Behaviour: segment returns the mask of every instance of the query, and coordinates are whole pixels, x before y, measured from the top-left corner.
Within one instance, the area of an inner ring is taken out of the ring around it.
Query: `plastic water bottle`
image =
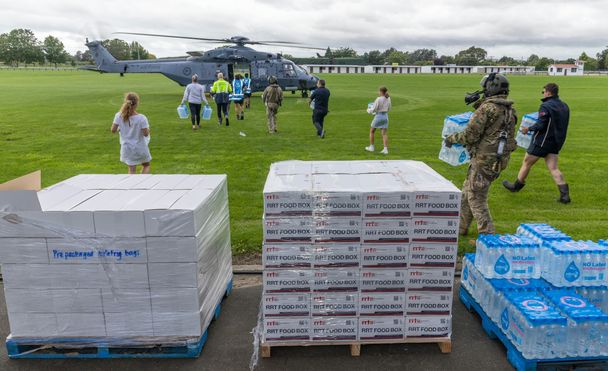
[[[539,244],[543,244],[544,242],[564,240],[563,241],[571,240],[571,237],[557,229],[547,224],[535,223],[527,223],[525,224],[521,224],[517,229],[516,234],[526,236],[536,240]]]
[[[577,293],[581,295],[592,304],[597,307],[605,313],[608,313],[608,287],[605,286],[601,287],[577,287]]]
[[[592,357],[608,355],[608,315],[571,289],[564,289],[562,290],[549,290],[545,294],[554,305],[563,313],[568,316],[567,342],[563,356],[574,357]]]
[[[541,278],[541,250],[539,245],[532,239],[522,235],[481,235],[477,242],[477,251],[481,258],[476,261],[476,265],[486,278]]]
[[[465,147],[459,144],[454,144],[449,148],[445,146],[445,143],[442,143],[441,149],[439,155],[439,159],[453,166],[459,166],[470,162],[470,156],[468,152]]]
[[[177,109],[178,117],[181,119],[187,119],[189,118],[189,114],[188,109],[185,104],[182,104],[177,107]]]
[[[444,127],[443,125],[442,135],[444,138],[452,134],[457,133],[464,131],[469,122],[473,112],[466,112],[464,113],[458,114],[446,117],[444,121]]]
[[[519,147],[526,149],[530,146],[532,139],[533,135],[530,131],[528,134],[523,134],[522,128],[526,127],[530,127],[538,122],[538,112],[527,114],[523,116],[522,121],[516,135],[515,139]]]
[[[543,278],[558,287],[585,286],[600,286],[608,284],[606,278],[608,266],[608,247],[602,246],[591,241],[554,241],[545,244],[542,248],[546,249],[544,256],[546,270]]]
[[[500,314],[500,310],[505,304],[505,293],[512,292],[526,292],[541,293],[552,288],[552,286],[543,279],[527,279],[514,278],[510,279],[492,279],[488,280],[491,287],[489,294],[483,300],[483,306],[487,314],[491,317],[493,321],[497,322]]]

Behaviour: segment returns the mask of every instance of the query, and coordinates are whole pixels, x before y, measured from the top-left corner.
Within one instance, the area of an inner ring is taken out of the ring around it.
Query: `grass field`
[[[183,89],[161,75],[104,75],[87,72],[64,72],[0,71],[0,181],[5,181],[37,169],[42,169],[44,186],[48,186],[78,173],[124,173],[127,167],[120,163],[118,138],[109,133],[111,121],[126,91],[137,91],[142,97],[140,112],[148,116],[152,132],[151,151],[153,156],[152,169],[154,173],[228,173],[233,246],[235,254],[261,250],[262,191],[269,165],[274,161],[289,160],[415,159],[424,161],[460,187],[467,168],[454,168],[437,160],[443,116],[465,111],[463,94],[478,89],[479,76],[395,75],[325,76],[332,94],[327,122],[327,139],[321,140],[315,136],[307,102],[298,95],[288,94],[279,115],[279,135],[271,136],[266,133],[265,116],[259,97],[252,97],[252,108],[244,121],[232,120],[230,128],[218,127],[215,120],[205,123],[202,130],[193,133],[188,121],[178,120],[175,109],[181,98]],[[537,111],[542,86],[551,79],[560,84],[563,98],[571,106],[572,118],[568,140],[562,154],[561,167],[571,186],[573,204],[565,206],[556,203],[557,190],[543,164],[534,169],[524,191],[515,195],[506,192],[498,182],[491,188],[490,205],[499,232],[513,232],[518,224],[525,221],[548,222],[579,239],[608,238],[608,158],[606,148],[608,137],[608,79],[599,77],[570,77],[560,78],[512,76],[512,97],[520,114]],[[380,84],[388,85],[393,101],[393,110],[390,115],[390,156],[364,152],[371,117],[364,112]],[[511,164],[499,180],[515,178],[524,150],[518,149],[513,155]],[[461,240],[461,249],[467,248]]]

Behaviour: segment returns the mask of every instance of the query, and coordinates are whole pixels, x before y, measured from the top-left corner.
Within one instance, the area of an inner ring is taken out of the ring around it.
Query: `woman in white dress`
[[[127,93],[121,108],[119,112],[115,115],[111,130],[112,134],[119,132],[121,148],[120,155],[120,161],[128,165],[128,174],[135,174],[137,166],[142,164],[142,174],[146,174],[150,173],[150,162],[152,158],[148,146],[150,138],[150,131],[147,117],[137,112],[140,99],[136,93]]]

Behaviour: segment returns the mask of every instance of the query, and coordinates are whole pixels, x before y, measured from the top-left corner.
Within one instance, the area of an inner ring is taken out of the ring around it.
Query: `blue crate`
[[[6,340],[7,353],[11,359],[100,359],[123,358],[198,358],[207,340],[209,328],[208,327],[200,338],[172,343],[151,345],[134,343],[127,345],[125,339],[102,341],[92,338],[22,338],[14,339],[9,335]],[[215,308],[213,319],[217,320],[221,312],[222,299]],[[231,294],[233,286],[232,279],[227,284],[224,298]],[[90,344],[90,346],[73,347],[77,344]]]
[[[461,287],[459,293],[459,298],[469,312],[476,312],[481,319],[483,329],[490,339],[498,339],[507,350],[507,358],[513,367],[519,371],[533,371],[541,368],[544,370],[557,370],[570,369],[571,367],[592,369],[595,370],[608,370],[608,357],[563,358],[553,359],[526,359],[494,322],[488,316],[485,312],[472,296],[465,288]]]

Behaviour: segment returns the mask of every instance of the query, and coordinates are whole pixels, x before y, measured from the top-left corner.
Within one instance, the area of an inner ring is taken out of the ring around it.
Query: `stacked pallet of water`
[[[38,192],[26,191],[0,191],[0,255],[9,320],[12,338],[93,338],[100,342],[122,341],[126,346],[150,342],[162,343],[166,340],[200,338],[207,328],[232,276],[228,203],[226,175],[80,175]]]
[[[264,235],[263,258],[264,266],[263,331],[265,343],[373,340],[402,340],[406,338],[450,336],[453,277],[457,249],[460,191],[425,164],[413,161],[344,161],[309,162],[292,161],[272,164],[264,190]]]

